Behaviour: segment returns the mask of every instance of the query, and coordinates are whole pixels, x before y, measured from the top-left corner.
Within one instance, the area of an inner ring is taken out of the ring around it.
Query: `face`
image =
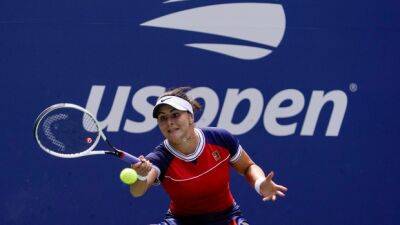
[[[181,111],[174,108],[168,105],[162,105],[159,109],[157,119],[159,127],[162,133],[167,140],[172,144],[179,144],[193,133],[194,126],[193,125],[193,116],[189,113],[185,111]]]

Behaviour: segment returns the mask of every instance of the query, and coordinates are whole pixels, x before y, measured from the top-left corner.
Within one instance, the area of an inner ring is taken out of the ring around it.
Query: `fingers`
[[[140,155],[139,158],[140,161],[142,162],[146,161],[145,157],[142,155]]]
[[[284,193],[280,191],[276,191],[276,194],[280,196],[280,197],[284,197],[286,195]]]
[[[271,171],[266,178],[267,181],[271,181],[274,175],[274,173],[275,172]]]
[[[277,197],[284,197],[286,196],[285,193],[288,189],[284,186],[280,185],[278,185],[271,179],[274,177],[274,173],[272,170],[267,176],[265,182],[263,182],[261,191],[263,194],[263,201],[276,201]]]
[[[267,201],[270,200],[275,201],[276,199],[276,195],[278,195],[280,197],[284,197],[286,196],[284,192],[279,190],[275,190],[273,193],[268,195],[264,196],[263,201]]]
[[[140,162],[136,163],[130,166],[138,173],[138,175],[142,176],[146,176],[152,168],[152,165],[150,161],[146,159],[142,154],[139,158]]]
[[[276,195],[271,195],[266,197],[265,198],[264,196],[263,201],[268,201],[273,200],[271,201],[276,201]]]
[[[286,192],[288,189],[284,186],[280,185],[276,185],[276,187],[278,190]]]

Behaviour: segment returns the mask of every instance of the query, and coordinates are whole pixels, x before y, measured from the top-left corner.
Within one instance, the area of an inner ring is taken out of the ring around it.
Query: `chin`
[[[179,143],[182,138],[181,139],[181,135],[169,135],[169,139],[168,137],[169,142],[174,143]]]
[[[184,134],[180,132],[177,132],[173,134],[169,134],[168,141],[171,143],[178,144],[182,143],[185,137],[185,134]]]

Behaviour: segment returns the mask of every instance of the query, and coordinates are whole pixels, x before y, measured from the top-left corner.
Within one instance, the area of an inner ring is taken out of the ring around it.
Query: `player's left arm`
[[[243,148],[241,154],[236,161],[232,163],[233,168],[240,174],[244,176],[247,180],[256,190],[262,197],[264,201],[270,200],[275,201],[277,195],[284,198],[287,188],[281,185],[276,184],[272,179],[275,173],[272,170],[266,177],[263,170],[256,164],[253,161]]]

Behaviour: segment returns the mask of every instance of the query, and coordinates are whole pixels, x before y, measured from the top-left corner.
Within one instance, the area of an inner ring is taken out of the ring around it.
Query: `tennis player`
[[[153,184],[161,183],[170,198],[169,210],[160,225],[190,225],[194,224],[209,225],[244,225],[248,224],[247,220],[243,217],[242,212],[231,193],[229,186],[230,175],[229,171],[231,166],[252,185],[264,201],[270,200],[275,201],[278,196],[283,197],[288,188],[277,184],[272,179],[275,173],[271,172],[266,176],[261,168],[255,164],[240,144],[237,138],[224,129],[211,127],[197,128],[194,122],[194,113],[202,107],[197,101],[189,99],[186,93],[191,88],[181,87],[165,92],[158,100],[153,110],[153,117],[157,119],[158,125],[165,140],[146,156],[139,156],[141,162],[132,165],[139,175],[139,180],[129,187],[131,194],[136,197],[142,196]]]

